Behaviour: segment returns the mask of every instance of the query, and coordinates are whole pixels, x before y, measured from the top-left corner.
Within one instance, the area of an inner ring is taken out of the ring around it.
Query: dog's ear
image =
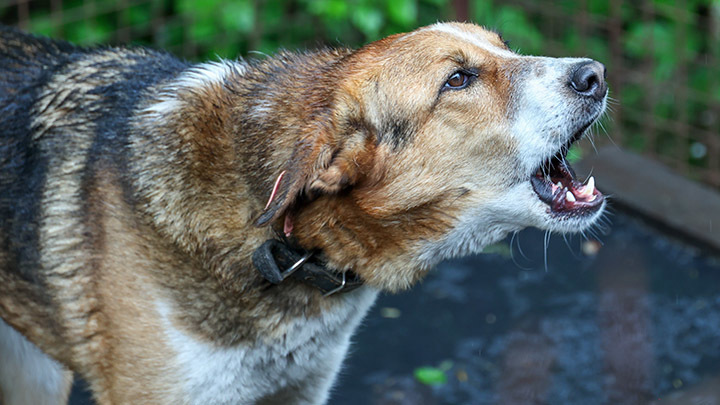
[[[284,171],[280,173],[270,194],[267,206],[255,222],[255,226],[263,226],[271,223],[283,215],[294,202],[303,194],[310,199],[319,194],[333,194],[356,183],[362,174],[362,168],[370,156],[375,143],[367,137],[367,133],[354,127],[340,128],[330,124],[320,125],[316,124],[302,132],[308,134],[298,142]]]

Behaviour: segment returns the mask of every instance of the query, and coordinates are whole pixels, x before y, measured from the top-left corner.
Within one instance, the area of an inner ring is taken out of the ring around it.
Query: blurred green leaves
[[[489,28],[497,30],[501,32],[504,38],[510,42],[511,47],[517,49],[526,54],[543,54],[544,36],[538,29],[537,25],[529,20],[528,14],[518,7],[509,5],[499,5],[499,2],[495,2],[484,0],[474,0],[473,5],[475,21]]]
[[[509,244],[505,241],[501,241],[494,244],[488,245],[483,248],[482,253],[485,254],[495,254],[499,255],[504,258],[508,259],[512,257],[512,250]]]
[[[381,10],[365,5],[360,5],[352,14],[351,19],[354,26],[361,31],[366,38],[378,38],[379,36],[380,30],[384,23],[384,15]]]
[[[415,369],[413,374],[416,380],[423,384],[428,385],[441,385],[447,383],[447,377],[444,371],[440,369],[432,367],[422,367]]]
[[[255,10],[251,1],[245,0],[241,1],[235,1],[226,3],[221,11],[221,24],[224,29],[246,34],[251,32],[254,26],[255,16]]]
[[[313,14],[329,21],[335,21],[347,18],[349,9],[348,3],[342,0],[314,0],[307,2],[308,10]]]
[[[409,28],[417,21],[417,16],[418,12],[416,0],[396,0],[387,2],[387,10],[390,20],[395,23],[400,27]]]
[[[720,0],[686,0],[682,8],[672,0],[650,0],[641,4],[626,0],[614,6],[605,0],[558,0],[539,7],[495,0],[469,0],[470,19],[480,24],[500,31],[511,47],[525,54],[591,57],[607,64],[612,95],[621,102],[624,111],[636,111],[639,118],[625,118],[619,123],[626,131],[625,143],[639,150],[653,146],[642,134],[648,116],[659,123],[682,120],[691,126],[711,132],[718,119],[708,107],[710,103],[720,103],[717,66],[709,64],[720,55],[716,36],[720,17]],[[31,3],[30,30],[39,34],[64,38],[79,44],[135,42],[166,49],[186,58],[204,60],[220,57],[231,58],[254,51],[272,53],[280,47],[291,49],[315,48],[323,45],[356,47],[391,34],[408,31],[435,22],[455,19],[452,0],[126,0],[126,7],[118,7],[117,0],[65,0],[60,3],[63,10],[51,9],[52,2],[35,0]],[[617,60],[632,68],[632,77],[613,77]],[[611,53],[610,26],[620,31],[620,41]],[[681,89],[692,96],[678,105],[675,95]],[[10,8],[0,7],[0,17],[11,18]],[[675,136],[659,124],[660,137]],[[664,142],[668,151],[680,144]],[[686,147],[697,141],[689,138]]]
[[[442,385],[447,383],[447,373],[454,365],[453,361],[449,360],[444,360],[436,367],[428,366],[418,367],[413,371],[413,375],[418,382],[427,385]]]
[[[90,44],[103,43],[109,41],[113,31],[113,26],[102,20],[98,20],[88,24],[76,24],[68,26],[68,35],[77,38],[77,42],[84,45]]]
[[[570,148],[567,154],[566,158],[569,163],[573,164],[581,160],[583,156],[583,152],[579,145],[577,144],[573,144]]]

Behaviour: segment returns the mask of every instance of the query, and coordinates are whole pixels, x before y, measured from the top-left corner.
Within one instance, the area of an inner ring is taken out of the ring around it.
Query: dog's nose
[[[606,75],[606,68],[602,63],[595,61],[583,62],[576,64],[570,78],[570,86],[578,93],[585,96],[591,97],[598,101],[602,100],[605,96],[607,92],[607,85],[605,81]]]

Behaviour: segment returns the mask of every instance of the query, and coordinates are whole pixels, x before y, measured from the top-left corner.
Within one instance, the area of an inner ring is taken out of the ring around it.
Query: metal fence
[[[395,31],[443,19],[471,20],[498,28],[520,51],[558,56],[586,56],[603,61],[608,68],[612,99],[611,112],[595,139],[596,143],[614,143],[660,160],[687,176],[720,189],[720,0],[583,0],[537,1],[513,0],[498,2],[479,0],[407,0],[398,2],[404,9],[380,0],[359,0],[345,3],[331,0],[308,1],[210,0],[203,2],[186,0],[1,0],[0,5],[0,22],[43,34],[84,43],[141,43],[168,50],[189,59],[200,59],[217,55],[229,57],[255,50],[271,52],[278,47],[310,47],[324,43],[357,45]],[[585,152],[592,153],[590,145],[584,145]]]
[[[611,119],[607,128],[610,137],[597,136],[598,142],[613,142],[657,159],[690,177],[720,189],[720,1],[660,1],[634,1],[612,0],[605,2],[607,10],[598,11],[591,0],[577,0],[580,10],[570,15],[560,2],[514,1],[531,16],[543,34],[549,39],[545,45],[546,52],[561,55],[569,52],[602,60],[608,67],[611,95],[614,101],[611,105]],[[566,40],[568,35],[576,35],[576,42]]]

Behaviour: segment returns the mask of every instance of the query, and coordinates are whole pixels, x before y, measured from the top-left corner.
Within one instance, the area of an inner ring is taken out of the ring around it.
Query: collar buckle
[[[301,268],[304,263],[312,256],[312,252],[307,252],[298,259],[295,259],[292,265],[283,270],[279,268],[276,258],[276,253],[283,253],[279,251],[283,247],[280,242],[274,239],[270,239],[263,243],[252,255],[252,261],[256,268],[266,280],[273,284],[279,284],[288,277]]]
[[[349,292],[361,286],[363,281],[354,273],[346,271],[333,271],[324,265],[312,261],[313,253],[300,249],[295,249],[276,239],[271,239],[264,242],[252,255],[252,262],[259,273],[269,282],[276,285],[291,277],[317,289],[326,297],[342,292]]]
[[[312,252],[307,252],[298,260],[290,267],[281,273],[281,275],[283,280],[292,274],[296,271],[312,256]]]
[[[326,292],[323,295],[323,297],[327,297],[339,292],[343,290],[346,286],[346,272],[342,272],[342,281],[340,285],[336,288]]]

